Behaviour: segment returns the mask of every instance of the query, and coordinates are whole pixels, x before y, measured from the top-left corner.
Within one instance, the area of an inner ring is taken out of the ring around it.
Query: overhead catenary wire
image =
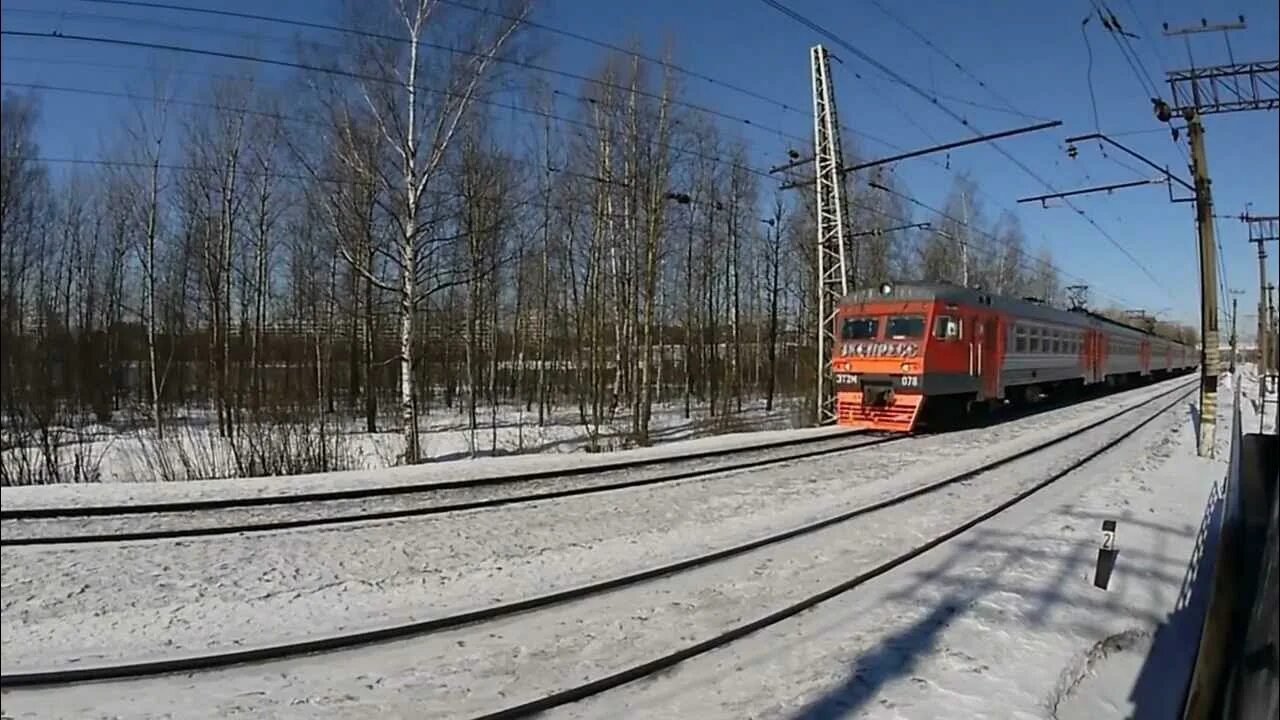
[[[216,103],[175,98],[163,98],[151,95],[87,88],[81,88],[40,83],[6,81],[0,82],[0,86],[45,92],[54,92],[114,98],[156,103],[161,103],[213,110],[220,112],[232,112],[301,124],[325,127],[329,124],[315,119],[246,107],[224,105]]]
[[[1041,121],[1049,118],[1031,114],[1017,108],[999,93],[942,48],[933,42],[924,34],[890,10],[878,0],[871,0],[871,4],[922,43],[948,61],[955,69],[992,95],[1004,105],[1003,109],[972,102],[934,92],[937,97],[985,109],[1013,114],[1034,121]]]
[[[782,101],[665,60],[630,49],[546,24],[524,19],[521,24],[537,29],[560,35],[639,59],[773,105],[783,110],[807,116],[807,112]],[[270,22],[354,35],[395,42],[407,42],[406,38],[341,26],[259,14],[131,0],[81,0],[93,3],[156,8]],[[809,138],[763,124],[753,119],[731,115],[700,105],[672,99],[672,104],[744,124],[792,141],[807,143]],[[498,62],[506,63],[524,68],[630,92],[632,88],[561,70],[503,58],[494,58]],[[443,2],[445,4],[510,20],[515,17],[457,2]],[[846,132],[885,144],[885,140],[863,131],[846,128]],[[641,96],[659,98],[656,94],[645,91],[636,91]],[[443,46],[431,45],[449,52],[466,52]],[[939,96],[963,103],[968,101],[941,94]],[[977,103],[970,103],[980,107],[987,107]],[[52,11],[39,11],[59,15]],[[133,18],[120,18],[129,21]]]
[[[62,34],[50,35],[7,30],[3,33],[28,36],[129,44],[171,51],[225,57],[229,55],[238,60],[271,64],[281,64],[309,71],[349,76],[353,74],[337,68],[327,68],[271,58],[259,58],[239,53],[230,53],[154,43]],[[591,122],[563,116],[541,110],[480,98],[476,98],[478,104],[537,116],[596,131],[601,129]],[[658,145],[689,156],[737,167],[759,177],[772,180],[772,176],[766,170],[731,161],[720,155],[709,155],[687,147],[658,143]],[[53,59],[57,62],[123,69],[146,69],[141,67],[120,64],[114,65],[76,61],[65,59]],[[885,139],[857,132],[890,148],[901,149],[899,145]],[[186,71],[192,74],[232,78],[238,76],[227,74],[218,74],[205,71]],[[554,94],[589,103],[591,99],[554,90]],[[76,92],[81,90],[62,87],[45,86],[48,90]],[[426,86],[419,86],[423,91],[449,94]],[[202,106],[191,101],[180,101],[175,104]],[[285,117],[291,121],[308,122],[304,119],[295,117]],[[110,95],[114,94],[104,91],[89,91],[95,94]],[[32,62],[43,62],[42,58],[28,58]],[[372,78],[372,81],[387,82],[380,78]],[[931,159],[932,163],[941,167],[941,163]]]
[[[154,167],[167,171],[190,172],[221,172],[224,168],[165,162],[154,163],[150,161],[107,158],[85,158],[38,155],[26,156],[14,156],[9,159],[44,163],[124,168],[147,169]],[[237,168],[237,175],[249,177],[314,182],[333,185],[361,185],[373,182],[328,177],[314,173],[298,173],[255,170],[250,167]],[[519,200],[507,206],[513,209],[518,208],[549,209],[581,216],[621,219],[629,216],[617,213],[603,215],[596,210],[575,205],[562,205],[526,200]],[[429,188],[423,191],[426,195],[464,199],[471,196],[464,191]]]
[[[161,43],[94,36],[75,35],[64,33],[45,33],[0,29],[0,35],[44,39],[79,41],[174,52],[264,64],[343,77],[353,80],[396,85],[396,81],[337,68],[325,67],[306,63],[225,51],[213,50]],[[473,101],[478,104],[549,119],[598,131],[599,127],[587,121],[556,115],[540,109],[511,104],[476,96]],[[721,156],[702,153],[696,150],[667,143],[654,143],[673,151],[738,168],[762,178],[772,179],[771,175],[765,170],[742,163],[736,163]],[[451,96],[461,95],[456,92],[419,85],[415,88],[423,92]],[[589,98],[558,92],[556,94],[588,102]]]
[[[1171,69],[1171,65],[1167,62],[1158,42],[1152,41],[1147,43],[1152,49],[1156,57],[1158,66],[1166,72]],[[1180,156],[1186,165],[1190,166],[1190,160],[1186,150],[1177,141],[1175,136],[1171,132],[1169,136]],[[1125,0],[1137,22],[1146,29],[1146,24],[1131,0]],[[1162,97],[1163,93],[1157,91],[1157,98]]]
[[[887,186],[877,184],[876,189],[896,196],[937,216],[941,219],[949,221],[997,244],[1003,242],[993,233],[971,224],[944,211],[907,194]],[[1029,261],[1050,268],[1064,277],[1073,280],[1089,284],[1085,278],[1071,273],[1052,263],[1046,262],[1039,258],[1032,257],[1024,250],[1009,248],[1014,250],[1020,256]],[[1117,296],[1098,289],[1098,293],[1122,305],[1133,304]],[[903,219],[881,212],[891,219],[896,220]],[[969,247],[978,247],[970,244]]]
[[[1094,127],[1095,131],[1099,131],[1100,123],[1097,105],[1096,95],[1092,77],[1094,59],[1091,44],[1089,40],[1086,28],[1093,14],[1085,17],[1080,26],[1081,33],[1085,44],[1087,57],[1086,72],[1086,81],[1089,93],[1091,110],[1094,122]]]
[[[635,50],[626,48],[579,33],[525,18],[524,24],[535,29],[634,57],[663,67],[686,76],[691,77],[776,106],[786,111],[807,115],[808,109],[797,108],[792,105],[747,88],[715,78],[664,59],[653,57]],[[510,21],[512,16],[496,12],[488,8],[478,7],[459,0],[437,0],[443,4],[482,14],[486,14]]]
[[[1225,255],[1222,244],[1222,234],[1217,216],[1212,218],[1218,259],[1217,264],[1218,280],[1222,300],[1218,306],[1225,312],[1226,299],[1229,297],[1229,284],[1227,280],[1226,261]]]
[[[1132,0],[1125,0],[1126,5],[1128,6],[1134,18],[1145,34],[1150,29],[1142,15],[1134,4]],[[1150,45],[1156,57],[1159,66],[1166,69],[1169,67],[1164,55],[1160,50],[1159,44],[1152,42]]]
[[[48,92],[56,92],[122,99],[153,103],[170,104],[212,110],[217,112],[238,113],[285,122],[318,127],[330,127],[330,124],[316,119],[276,112],[256,109],[251,107],[225,105],[216,103],[134,93],[72,87],[57,85],[3,81],[0,86]],[[626,183],[587,175],[563,168],[555,168],[553,172],[610,184],[621,185]],[[541,168],[543,163],[518,157],[505,157],[504,162]]]
[[[82,0],[82,2],[127,6],[195,14],[202,14],[319,30],[386,42],[407,44],[411,41],[406,37],[332,24],[315,22],[279,16],[193,6],[183,6],[139,0]],[[497,63],[543,73],[615,90],[619,90],[656,100],[663,100],[660,94],[564,70],[544,66],[524,60],[496,56],[491,59]],[[668,103],[776,135],[781,138],[796,141],[806,141],[804,137],[741,116],[670,97]],[[416,44],[433,50],[476,57],[483,53],[419,39]],[[133,18],[121,18],[117,16],[110,19],[133,22]],[[514,17],[512,21],[525,22]],[[224,31],[234,35],[235,31]]]
[[[952,56],[904,19],[888,10],[877,0],[872,0],[873,4],[883,13],[905,29],[926,46],[947,60],[961,73],[972,80],[998,100],[1003,103],[1009,112],[1027,115],[1024,111],[1018,110],[1013,104]],[[1081,23],[1081,32],[1086,46],[1087,58],[1087,79],[1095,130],[1101,132],[1095,92],[1091,77],[1093,61],[1093,53],[1085,27],[1094,13],[1090,13]],[[1154,132],[1168,132],[1167,127],[1149,130],[1131,131],[1123,133],[1107,133],[1113,136]],[[1141,19],[1132,4],[1131,0],[1126,1],[1141,25]],[[1152,44],[1163,67],[1163,56],[1159,51],[1159,46]],[[1185,161],[1186,153],[1174,142]],[[1146,77],[1153,87],[1157,87],[1147,73]],[[1105,157],[1110,157],[1103,148],[1102,153]],[[1155,92],[1156,98],[1161,95],[1157,88]],[[1145,73],[1145,64],[1141,67]]]
[[[82,0],[99,4],[170,10],[268,22],[354,35],[392,42],[408,42],[407,38],[343,26],[251,13],[132,0]],[[132,26],[143,24],[180,31],[211,33],[257,40],[264,39],[281,43],[290,42],[294,39],[206,26],[196,26],[163,22],[149,18],[143,19],[110,15],[5,7],[2,11],[53,17],[61,21],[78,18],[83,19],[112,21]],[[674,64],[575,33],[566,33],[572,37],[703,79],[708,82],[750,94],[789,110],[796,111],[789,105]],[[670,103],[768,133],[792,142],[807,144],[811,139],[764,124],[753,119],[721,112],[705,106],[670,98]],[[495,56],[494,62],[511,64],[527,69],[557,75],[654,99],[662,99],[658,94],[565,71]],[[892,146],[889,141],[871,134],[845,127],[846,132],[882,144]],[[585,102],[595,102],[595,99],[553,89],[553,94]],[[472,52],[422,41],[425,45],[448,52],[468,54]],[[464,3],[444,3],[487,14],[495,14],[485,9],[469,6]],[[558,29],[524,19],[523,24],[550,31]],[[105,65],[97,63],[84,63],[90,66],[129,69],[128,65]],[[516,111],[524,110],[491,102],[477,102]],[[513,22],[518,19],[513,16],[496,14]],[[595,129],[599,129],[579,121],[566,120]],[[76,62],[63,59],[52,59],[63,63]],[[38,59],[29,59],[34,62],[43,62]]]
[[[739,167],[752,174],[762,177],[768,177],[767,173],[758,168],[752,167],[748,165],[727,160],[722,156],[716,156],[704,155],[692,150],[669,143],[657,143],[660,147],[664,147],[677,152],[705,159],[728,164],[733,167]],[[547,113],[533,109],[483,98],[476,98],[475,102],[479,104],[517,112],[535,115],[540,117]],[[210,31],[228,35],[257,39],[258,35],[215,28],[199,28],[187,25],[177,25],[165,23],[155,23],[172,29],[194,31]],[[550,119],[596,131],[601,130],[598,126],[586,121],[550,114]],[[594,103],[596,99],[559,90],[552,89],[552,94],[586,103]],[[59,12],[4,8],[4,12],[22,12],[62,17],[68,14]],[[748,119],[747,124],[774,132],[782,134],[795,140],[806,140],[800,136],[790,135],[778,130],[752,123]],[[122,18],[115,16],[88,15],[95,19],[107,19],[134,22],[133,18]],[[631,92],[631,87],[600,81],[595,82],[617,88],[625,92]],[[242,60],[258,60],[273,64],[279,64],[276,60],[265,58],[257,58],[241,57]],[[449,93],[424,86],[418,86],[421,90],[445,94]],[[125,65],[110,65],[119,69],[144,69]],[[651,93],[636,89],[638,95],[658,97]],[[117,4],[142,5],[149,7],[150,3],[140,3],[130,2]],[[199,49],[190,48],[180,50],[184,52],[199,52]],[[101,63],[83,63],[90,66],[103,67]],[[163,49],[179,51],[176,46],[167,46]],[[331,72],[329,68],[315,68],[322,72]],[[700,106],[684,103],[686,105],[697,110]],[[76,62],[63,59],[55,59],[63,63]],[[71,37],[65,33],[59,33],[57,37]],[[731,119],[735,119],[721,112],[719,115]],[[217,76],[215,73],[192,73]],[[680,101],[672,100],[672,104],[681,105]],[[392,39],[401,39],[393,36],[380,36]],[[285,42],[285,38],[273,38]],[[32,59],[33,62],[42,62],[38,59]],[[243,15],[238,12],[231,15]]]
[[[1090,0],[1091,4],[1098,14],[1101,22],[1115,42],[1126,62],[1134,73],[1143,89],[1150,99],[1155,100],[1162,97],[1159,87],[1152,77],[1141,57],[1132,46],[1132,34],[1124,30],[1117,16],[1103,0]]]
[[[976,134],[983,134],[973,124],[898,72],[830,30],[791,9],[777,0],[761,0],[767,5],[835,43],[886,75],[892,80],[935,105],[944,113]],[[1172,299],[1176,299],[1166,285],[1160,282],[1146,265],[1083,210],[1067,199],[1064,204],[1084,220],[1143,273],[1149,281]],[[991,143],[994,149],[1051,192],[1058,192],[1057,188],[998,143]]]
[[[121,18],[117,16],[87,15],[91,18],[117,20],[130,23],[141,22],[178,30],[198,30],[249,38],[256,38],[260,35],[230,31],[220,28],[197,28],[187,25],[177,25],[170,23],[160,23],[152,20],[140,21],[134,18]],[[5,56],[10,58],[32,62],[48,62],[68,64],[80,64],[99,68],[108,67],[119,69],[147,69],[139,66],[80,61],[57,58],[46,60],[38,58],[24,58],[20,56]],[[853,129],[842,123],[842,131],[856,137],[862,137],[895,150],[904,150],[902,146],[867,132]],[[626,52],[647,62],[654,62],[667,66],[666,62],[632,52],[606,42],[598,42],[593,39],[573,33],[567,34],[580,40],[621,52]],[[875,86],[871,85],[871,90],[889,104],[897,108],[907,121],[913,124],[928,136],[933,136],[908,113],[892,102],[892,100]],[[151,7],[160,5],[156,3],[144,2],[135,2],[131,0],[87,0],[118,5]],[[6,12],[20,12],[65,18],[66,12],[4,8]],[[358,30],[300,21],[304,26],[331,29],[336,32],[364,32]],[[252,17],[256,19],[268,19],[263,16],[221,11],[208,11],[213,13],[238,17]],[[228,75],[220,75],[204,71],[191,71],[175,70],[173,72],[221,77],[236,77]],[[941,93],[935,93],[940,97],[963,103],[994,109],[979,103],[973,103]],[[704,77],[710,82],[718,82],[714,79],[672,64],[671,69]],[[928,162],[947,171],[951,171],[949,163],[945,165],[933,158],[926,158]],[[588,123],[556,117],[555,119],[576,124],[593,129],[598,129]],[[572,99],[587,100],[579,96],[570,95],[554,89],[553,94],[566,96]],[[178,9],[205,12],[204,9],[173,6],[163,6]],[[810,139],[792,136],[795,141],[807,143]],[[1015,114],[1028,117],[1036,117],[1019,111],[1010,111]],[[374,36],[400,40],[403,39],[373,33]],[[557,30],[549,26],[533,24],[544,29]],[[856,78],[865,79],[859,73],[853,71]],[[717,158],[707,158],[723,163],[723,158]],[[748,170],[754,174],[760,175],[757,170]],[[286,41],[286,38],[272,38],[281,41]],[[458,5],[462,7],[466,6],[456,3],[445,3]],[[778,101],[773,101],[780,105],[786,105]],[[478,12],[482,9],[469,8]]]
[[[1117,16],[1103,0],[1090,0],[1092,6],[1097,13],[1105,28],[1112,37],[1130,69],[1145,93],[1154,101],[1163,99],[1163,94],[1159,85],[1151,75],[1131,41],[1131,34],[1124,30]],[[1185,163],[1190,164],[1189,157],[1183,147],[1170,134],[1170,138]],[[1155,43],[1151,43],[1163,68],[1167,70],[1163,56]],[[1141,20],[1131,2],[1126,1],[1141,25]]]
[[[526,111],[531,111],[528,109],[520,108],[513,106],[506,105],[506,108],[515,110]],[[315,68],[321,72],[333,72],[334,68]],[[757,174],[763,174],[762,170],[750,168],[745,168]],[[709,158],[709,155],[707,159],[711,159],[720,163],[724,163],[724,158]],[[215,52],[217,51],[202,51],[202,53],[221,55],[226,55]],[[483,104],[493,104],[493,101],[477,100]],[[267,59],[260,59],[274,63],[279,64],[279,61]],[[240,56],[236,59],[243,59],[245,60],[252,59],[245,56]],[[588,127],[594,127],[587,123],[578,123]],[[567,120],[568,123],[574,121],[557,117],[558,120]],[[161,49],[173,49],[173,47],[161,47]],[[686,150],[688,149],[677,149],[677,151]],[[187,51],[192,49],[183,49]],[[505,106],[503,105],[494,105],[497,106]],[[696,156],[696,151],[694,155]]]

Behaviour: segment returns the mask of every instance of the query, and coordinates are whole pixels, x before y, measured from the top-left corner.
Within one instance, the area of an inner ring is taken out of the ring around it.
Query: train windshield
[[[879,319],[871,318],[859,317],[857,318],[845,318],[842,323],[841,334],[841,340],[853,340],[872,339],[877,335]]]
[[[886,332],[887,337],[894,339],[909,338],[919,338],[924,336],[925,322],[924,317],[919,315],[911,315],[909,316],[895,316],[890,318],[887,323]]]

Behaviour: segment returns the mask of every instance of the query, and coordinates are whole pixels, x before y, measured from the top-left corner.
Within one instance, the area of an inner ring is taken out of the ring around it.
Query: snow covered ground
[[[270,543],[240,539],[72,550],[4,552],[5,668],[54,664],[79,645],[83,664],[108,656],[136,657],[164,637],[177,638],[173,651],[195,651],[211,642],[237,645],[373,619],[431,616],[608,577],[783,529],[958,471],[1085,424],[1121,402],[1132,403],[1183,382],[1042,414],[1019,423],[914,440],[908,450],[864,450],[843,462],[742,474],[649,492],[630,491],[416,523],[385,523],[341,530],[282,533]],[[971,516],[1136,421],[1143,412],[1080,436],[1047,457],[1039,456],[919,502],[681,576],[526,616],[366,650],[184,677],[9,694],[5,708],[142,717],[153,712],[215,716],[238,711],[265,716],[334,717],[461,715],[495,708],[638,661],[779,607]],[[1036,628],[1099,623],[1099,605],[1129,610],[1129,594],[1148,598],[1141,571],[1121,600],[1066,602],[1097,540],[1096,512],[1121,515],[1122,566],[1131,546],[1136,565],[1150,549],[1139,527],[1195,525],[1204,496],[1188,491],[1151,493],[1152,473],[1182,449],[1186,412],[1171,412],[1081,475],[1045,492],[1030,510],[1012,511],[918,560],[943,559],[943,573],[923,574],[919,562],[775,628],[693,661],[651,683],[637,683],[565,711],[589,717],[790,716],[842,681],[852,653],[876,649],[878,640],[943,606],[962,617],[990,598],[1005,601],[1005,613],[1028,612],[1011,598],[1021,590],[1046,607]],[[1103,489],[1111,482],[1113,499],[1086,503],[1071,492]],[[1172,540],[1156,552],[1162,563],[1186,563]],[[1055,681],[1074,656],[1075,637],[1049,679]],[[815,625],[813,618],[836,608],[840,622]],[[1035,594],[1037,575],[1056,594],[1046,600]],[[1112,597],[1119,598],[1124,567],[1118,568]],[[1021,514],[1021,525],[995,526]],[[961,653],[984,658],[981,646]]]
[[[1058,410],[989,428],[912,439],[828,457],[660,486],[459,513],[243,536],[219,536],[175,542],[0,548],[3,558],[0,624],[6,642],[5,666],[129,658],[156,651],[179,652],[301,638],[321,631],[368,627],[468,610],[645,569],[824,518],[847,506],[872,500],[971,467],[1091,422],[1120,406],[1134,405],[1181,382],[1173,382]]]
[[[280,476],[196,480],[178,483],[134,482],[50,485],[0,488],[0,498],[5,508],[60,507],[125,503],[142,503],[244,497],[255,497],[460,480],[595,466],[634,460],[658,459],[698,452],[726,449],[849,432],[847,428],[829,427],[741,431],[697,437],[693,428],[684,425],[684,429],[649,447],[603,453],[554,452],[429,462],[415,465],[389,467],[381,465],[369,469]],[[774,424],[767,418],[758,418],[760,427]]]
[[[163,440],[143,421],[116,426],[93,422],[76,427],[51,427],[54,461],[68,468],[76,463],[102,483],[130,483],[172,479],[197,479],[235,477],[237,468],[233,446],[218,435],[215,418],[195,411],[169,422]],[[440,409],[421,418],[420,445],[424,457],[434,461],[521,454],[582,452],[588,445],[588,437],[575,408],[561,408],[552,413],[545,426],[537,426],[537,414],[525,412],[523,407],[501,406],[494,418],[487,407],[480,410],[474,440],[461,410]],[[795,398],[779,398],[772,411],[765,412],[763,400],[746,401],[742,412],[711,417],[706,407],[695,407],[686,420],[682,404],[668,403],[654,406],[650,427],[651,443],[660,444],[723,433],[793,428],[808,421]],[[371,470],[394,466],[403,450],[403,438],[397,429],[366,433],[362,422],[350,417],[333,419],[326,446],[332,462],[342,469]],[[622,412],[600,429],[600,444],[605,451],[619,450],[629,446],[630,415]],[[281,436],[266,445],[288,441],[294,446],[312,447],[319,443],[317,426],[269,427],[264,432]],[[11,447],[7,440],[0,457],[11,469],[24,464],[40,472],[45,459],[37,446]]]
[[[1277,416],[1280,411],[1280,386],[1267,385],[1265,391],[1260,386],[1260,379],[1257,366],[1253,364],[1239,366],[1242,401],[1241,407],[1245,433],[1260,432],[1274,435],[1277,431]]]
[[[352,498],[140,514],[10,519],[0,520],[0,529],[5,543],[31,538],[102,536],[121,539],[127,534],[197,530],[194,536],[216,534],[213,530],[263,526],[275,522],[301,522],[303,526],[376,518],[380,514],[400,514],[405,517],[430,513],[417,511],[456,512],[467,506],[490,501],[541,496],[543,503],[556,493],[607,492],[638,485],[689,481],[692,475],[728,472],[754,465],[784,463],[848,450],[858,446],[906,440],[892,437],[868,436],[851,431],[803,434],[798,438],[782,438],[788,444],[764,443],[774,435],[760,432],[762,445],[746,445],[729,454],[675,456],[632,466],[580,466],[533,479],[527,477],[469,487],[459,487],[451,483],[420,485],[412,492]]]
[[[1139,673],[1158,627],[1187,603],[1196,575],[1201,528],[1218,510],[1230,434],[1219,433],[1218,460],[1198,458],[1190,404],[1107,454],[1021,504],[857,590],[725,648],[688,662],[659,680],[637,683],[554,713],[552,717],[847,718],[1075,718],[1168,717],[1172,688]],[[1108,590],[1093,587],[1093,578],[1103,519],[1117,521],[1117,563]],[[1185,660],[1190,648],[1163,646],[1156,664]]]

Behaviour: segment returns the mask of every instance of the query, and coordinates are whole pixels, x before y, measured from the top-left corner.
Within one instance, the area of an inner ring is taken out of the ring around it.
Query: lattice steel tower
[[[828,53],[822,45],[811,47],[811,62],[814,108],[817,229],[818,292],[817,296],[817,422],[823,424],[833,421],[836,416],[832,354],[836,344],[835,317],[839,301],[848,291],[845,258],[845,219],[846,209],[841,171],[842,155],[837,114],[832,85]]]

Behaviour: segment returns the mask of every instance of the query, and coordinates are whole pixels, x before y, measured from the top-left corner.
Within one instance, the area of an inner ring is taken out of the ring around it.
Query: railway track
[[[405,518],[526,503],[689,480],[722,473],[753,469],[851,451],[901,440],[906,436],[870,436],[857,430],[841,433],[653,459],[577,467],[558,473],[544,471],[512,476],[284,496],[256,497],[78,508],[11,510],[4,517],[0,546],[67,545],[95,542],[117,542],[172,539],[281,530]],[[679,469],[645,473],[644,468],[661,468],[673,465]]]
[[[864,584],[939,546],[1020,503],[1114,448],[1180,404],[1195,390],[1195,382],[1159,395],[1100,422],[1106,422],[1130,411],[1175,394],[1176,398],[1149,416],[1093,450],[987,510],[913,547],[853,576],[773,612],[746,623],[740,624],[706,639],[602,677],[544,695],[536,699],[477,716],[472,720],[510,720],[527,717],[580,701],[632,682],[660,673],[687,660],[779,623]],[[1056,439],[993,463],[999,465],[1036,453],[1065,439]],[[914,495],[931,492],[953,482],[954,478],[908,493]]]
[[[654,673],[784,619],[857,586],[925,552],[1032,495],[1125,440],[1181,402],[1190,393],[1189,385],[1182,385],[1110,414],[1085,426],[972,469],[806,525],[707,554],[633,574],[536,597],[436,619],[271,646],[139,662],[6,673],[0,675],[0,685],[11,688],[140,677],[219,668],[246,663],[263,662],[387,641],[406,639],[572,601],[705,566],[764,547],[817,532],[852,519],[934,493],[1042,451],[1171,396],[1176,399],[1092,451],[981,514],[865,572],[764,617],[733,628],[708,639],[616,673],[487,715],[494,718],[520,717],[579,700]]]
[[[706,450],[680,455],[633,459],[489,477],[272,495],[100,505],[0,509],[0,547],[73,545],[86,543],[161,540],[261,532],[399,519],[525,503],[687,480],[719,473],[745,470],[883,444],[903,436],[879,437],[843,444],[839,443],[868,433],[851,430],[814,437],[794,438],[748,446]],[[981,423],[1011,422],[1072,404],[1069,399],[1004,412]],[[646,469],[680,465],[681,470],[653,475],[640,474]],[[747,458],[722,464],[699,465],[735,457]],[[786,454],[754,458],[749,456],[794,450]],[[585,478],[577,485],[566,482],[575,477]]]

